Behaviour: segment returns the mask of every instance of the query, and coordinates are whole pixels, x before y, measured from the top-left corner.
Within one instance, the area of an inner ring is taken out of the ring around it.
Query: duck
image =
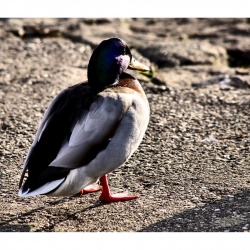
[[[150,115],[150,109],[147,97],[139,81],[127,72],[127,70],[136,70],[147,73],[151,69],[135,59],[125,41],[117,37],[112,37],[102,41],[93,51],[87,67],[87,80],[64,89],[51,101],[38,127],[34,140],[29,149],[23,166],[23,170],[20,178],[18,195],[22,197],[29,197],[39,195],[43,195],[56,197],[61,196],[72,196],[94,192],[101,191],[99,200],[105,203],[131,200],[139,197],[135,195],[129,195],[125,193],[111,194],[108,182],[108,175],[127,161],[137,149],[142,141],[148,126]]]

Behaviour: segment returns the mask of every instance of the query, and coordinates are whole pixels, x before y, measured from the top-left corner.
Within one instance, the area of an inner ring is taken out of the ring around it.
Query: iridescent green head
[[[110,38],[101,42],[98,47],[94,50],[89,62],[88,69],[88,80],[90,85],[95,89],[100,90],[117,83],[122,72],[126,70],[127,68],[131,69],[135,69],[143,71],[148,71],[149,69],[148,67],[134,60],[130,51],[128,47],[125,42],[121,39],[117,38]]]

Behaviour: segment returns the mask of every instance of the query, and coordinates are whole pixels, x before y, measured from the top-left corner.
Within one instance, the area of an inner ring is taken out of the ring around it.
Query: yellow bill
[[[132,57],[131,61],[128,67],[128,69],[138,70],[141,71],[145,72],[146,71],[150,71],[150,68],[147,66],[139,62]]]

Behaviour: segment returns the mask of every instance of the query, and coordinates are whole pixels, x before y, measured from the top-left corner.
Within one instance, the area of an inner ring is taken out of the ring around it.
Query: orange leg
[[[111,195],[110,192],[109,186],[108,184],[107,175],[105,175],[101,177],[100,180],[102,187],[102,193],[100,197],[99,196],[99,200],[106,203],[111,202],[125,201],[134,199],[138,198],[138,196],[130,195],[128,195],[124,193],[119,193]]]
[[[102,190],[102,186],[96,184],[92,184],[88,186],[87,186],[78,193],[78,195],[81,195],[89,193],[96,192]]]

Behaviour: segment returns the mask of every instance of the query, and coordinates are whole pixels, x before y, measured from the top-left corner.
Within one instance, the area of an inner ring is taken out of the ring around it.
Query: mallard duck
[[[124,40],[117,38],[109,38],[101,42],[93,52],[88,65],[87,81],[72,86],[64,90],[55,97],[49,106],[43,117],[33,142],[28,152],[19,184],[19,196],[24,197],[39,195],[58,196],[69,196],[102,190],[99,200],[106,202],[124,201],[138,198],[134,195],[120,194],[111,194],[106,175],[119,167],[127,161],[138,147],[142,140],[148,125],[150,111],[147,98],[138,80],[124,70],[133,69],[146,72],[150,69],[134,59]],[[28,175],[23,184],[26,171]],[[99,179],[101,185],[96,185]]]

